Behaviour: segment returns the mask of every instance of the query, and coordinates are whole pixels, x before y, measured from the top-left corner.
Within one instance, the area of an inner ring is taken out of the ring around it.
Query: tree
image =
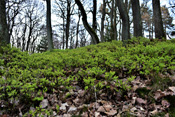
[[[150,10],[148,6],[147,5],[148,1],[149,0],[145,1],[141,4],[141,13],[142,23],[143,29],[142,27],[143,31],[142,29],[143,32],[142,32],[144,36],[144,31],[146,31],[150,34],[148,36],[150,40],[151,39],[153,38],[153,21],[152,16],[153,18],[153,13],[151,12],[153,12],[151,8]]]
[[[131,0],[132,6],[133,19],[134,27],[134,36],[137,37],[142,36],[142,23],[141,18],[140,7],[139,0]]]
[[[125,45],[126,41],[128,41],[129,38],[130,40],[130,29],[129,18],[126,7],[125,6],[123,2],[123,0],[115,0],[117,1],[117,5],[120,13],[120,16],[122,20],[122,42],[123,40]]]
[[[9,36],[7,23],[6,14],[6,0],[0,0],[0,48],[2,45],[9,44],[10,43],[10,39]]]
[[[96,45],[97,44],[99,43],[99,39],[96,33],[93,29],[94,28],[91,28],[87,21],[87,16],[83,6],[81,2],[79,1],[81,0],[75,0],[75,1],[78,6],[80,11],[81,11],[82,19],[84,26],[88,32],[91,36],[91,37],[94,41]]]
[[[155,29],[155,38],[161,39],[166,38],[166,36],[163,29],[163,25],[161,13],[160,4],[160,0],[152,0],[153,10],[153,17]]]
[[[12,42],[12,46],[14,46],[15,42],[14,41],[16,40],[11,40],[11,38],[15,35],[12,35],[15,27],[20,25],[19,24],[19,23],[17,19],[19,15],[22,15],[21,12],[24,7],[23,3],[27,2],[29,1],[23,0],[7,0],[6,6],[7,8],[6,7],[7,15],[6,13],[7,17],[7,23],[9,31],[9,38],[11,41]]]
[[[173,16],[172,18],[167,7],[165,5],[161,7],[161,11],[163,24],[164,28],[165,34],[168,34],[166,29],[168,29],[172,30],[172,29],[174,25],[173,24]]]
[[[47,32],[48,46],[48,50],[52,50],[54,48],[53,45],[52,33],[51,20],[51,0],[46,0],[46,5],[47,3],[46,7],[47,5],[47,13],[46,20],[47,28]]]
[[[103,0],[103,3],[101,7],[100,8],[102,14],[101,21],[101,31],[100,33],[101,37],[101,41],[104,42],[105,42],[104,35],[104,24],[106,12],[106,2],[107,1]]]
[[[97,23],[96,19],[97,11],[97,0],[93,0],[93,22],[92,27],[95,32],[96,32],[97,28]],[[95,44],[94,40],[92,38],[92,43]]]

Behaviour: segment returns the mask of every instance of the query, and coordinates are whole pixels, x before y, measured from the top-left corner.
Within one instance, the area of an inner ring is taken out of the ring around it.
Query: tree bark
[[[161,39],[166,38],[166,36],[163,29],[163,23],[161,14],[160,5],[160,0],[152,0],[153,10],[153,17],[155,28],[155,38]]]
[[[128,40],[129,38],[130,40],[130,30],[129,17],[125,6],[123,2],[123,0],[115,0],[117,1],[117,5],[120,13],[120,16],[122,20],[122,41],[124,42],[124,46]]]
[[[97,28],[97,23],[96,18],[97,12],[96,14],[97,10],[97,0],[93,0],[93,22],[92,27],[95,32],[96,32]],[[95,44],[95,42],[92,38],[91,43],[94,44]]]
[[[93,29],[94,28],[91,28],[87,21],[87,16],[83,6],[81,2],[79,1],[81,0],[75,0],[75,1],[79,8],[81,12],[83,24],[86,29],[91,36],[91,37],[95,42],[95,44],[98,44],[99,43],[99,39],[96,33]]]
[[[53,45],[52,33],[51,20],[51,0],[46,0],[47,6],[47,16],[46,20],[47,26],[47,32],[48,46],[48,50],[52,50],[54,48]]]
[[[0,0],[0,47],[3,45],[9,44],[10,42],[9,34],[7,22],[6,15],[6,0]]]
[[[66,49],[68,49],[68,43],[69,39],[68,41],[69,37],[69,33],[70,23],[70,17],[71,13],[70,15],[71,10],[70,12],[71,8],[70,9],[71,5],[72,4],[68,1],[70,0],[67,0],[67,12],[66,25]]]
[[[78,46],[78,39],[79,27],[80,17],[81,17],[79,13],[78,23],[77,21],[76,35],[76,43],[75,48],[79,47]]]
[[[133,19],[134,27],[134,36],[136,37],[143,36],[142,33],[142,25],[141,18],[140,7],[139,0],[131,0],[132,6]]]
[[[104,42],[105,42],[104,37],[104,24],[106,12],[105,9],[106,11],[106,2],[107,1],[103,0],[103,5],[102,9],[103,7],[102,12],[101,25],[101,32],[100,33],[101,37],[101,41]]]

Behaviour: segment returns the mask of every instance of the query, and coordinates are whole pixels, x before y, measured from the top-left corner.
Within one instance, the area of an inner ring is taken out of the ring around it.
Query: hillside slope
[[[43,115],[48,116],[59,116],[64,115],[65,117],[72,116],[94,116],[98,117],[105,116],[166,116],[171,116],[175,115],[174,110],[175,104],[174,100],[175,96],[175,44],[174,40],[163,42],[150,42],[150,40],[141,38],[139,39],[133,38],[127,46],[128,47],[123,47],[121,42],[117,41],[107,42],[71,50],[54,50],[50,52],[38,53],[30,55],[15,48],[4,47],[3,54],[0,54],[0,116],[39,116]]]

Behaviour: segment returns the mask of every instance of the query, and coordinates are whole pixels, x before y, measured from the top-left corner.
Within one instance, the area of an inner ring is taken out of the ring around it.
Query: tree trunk
[[[64,48],[65,40],[65,29],[64,31],[65,25],[65,20],[64,22],[65,19],[63,17],[63,50],[65,47]]]
[[[142,25],[141,18],[140,7],[139,0],[131,0],[132,4],[132,10],[133,16],[134,30],[134,36],[136,37],[143,36],[142,33]]]
[[[117,4],[115,0],[114,13],[114,23],[113,27],[114,29],[114,40],[117,40],[117,23],[116,25],[117,21],[117,12],[116,14],[117,8]]]
[[[81,17],[79,13],[79,16],[77,24],[76,35],[76,43],[75,48],[79,47],[78,46],[78,39],[79,27],[80,17]]]
[[[161,39],[166,38],[166,36],[163,29],[163,25],[161,13],[160,6],[160,0],[152,0],[153,10],[153,17],[155,29],[155,38]]]
[[[99,39],[96,33],[90,26],[87,21],[87,17],[86,13],[82,4],[79,0],[75,0],[75,1],[79,8],[81,12],[83,24],[85,28],[91,36],[91,37],[95,42],[95,44],[98,44],[99,43]]]
[[[97,10],[97,0],[93,0],[93,22],[92,27],[95,32],[96,32],[97,28],[97,23],[96,18],[97,12],[96,14]],[[92,38],[91,42],[92,44],[96,44],[96,43]]]
[[[48,50],[52,50],[54,48],[53,45],[52,33],[51,20],[51,0],[46,0],[47,6],[47,16],[46,20],[47,26],[47,32],[48,46]]]
[[[106,12],[105,13],[106,8],[106,4],[105,0],[103,0],[103,7],[102,12],[101,25],[101,32],[100,33],[101,37],[101,41],[104,42],[105,42],[104,37],[104,24]]]
[[[69,0],[67,0],[67,13],[66,26],[66,49],[68,49],[68,43],[69,39],[68,41],[69,37],[69,33],[70,23],[70,8],[71,10],[70,6],[71,8],[71,2],[70,4]]]
[[[8,29],[6,15],[6,0],[0,0],[0,47],[3,45],[9,44],[10,42],[9,34]]]
[[[129,17],[127,11],[123,2],[123,0],[116,0],[117,2],[118,7],[120,14],[120,16],[122,20],[122,41],[124,42],[124,46],[127,42],[129,38],[130,40],[130,32]]]

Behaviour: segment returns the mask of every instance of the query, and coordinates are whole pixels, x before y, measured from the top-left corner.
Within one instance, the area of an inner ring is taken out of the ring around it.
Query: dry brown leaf
[[[169,91],[170,89],[175,95],[175,87],[169,87]]]
[[[168,112],[165,116],[165,117],[169,117],[169,113]]]
[[[155,115],[159,112],[156,110],[158,109],[154,110],[151,112],[150,113],[151,115]]]
[[[170,103],[166,100],[162,100],[161,103],[163,107],[168,108],[170,105]]]
[[[97,111],[100,112],[106,112],[103,106],[100,106]]]
[[[147,100],[143,100],[142,98],[137,98],[136,101],[138,104],[146,104],[147,102]]]
[[[95,112],[95,117],[100,117],[100,113],[99,112]]]
[[[154,99],[157,100],[167,95],[164,94],[166,93],[164,93],[160,90],[159,90],[156,92],[155,93]]]
[[[81,117],[88,117],[88,112],[83,112],[81,115]]]
[[[106,111],[109,112],[112,108],[112,106],[110,105],[105,105],[103,106]]]
[[[113,115],[117,114],[117,111],[112,109],[112,110],[109,111],[111,112],[105,112],[106,114],[110,116],[115,116]]]

